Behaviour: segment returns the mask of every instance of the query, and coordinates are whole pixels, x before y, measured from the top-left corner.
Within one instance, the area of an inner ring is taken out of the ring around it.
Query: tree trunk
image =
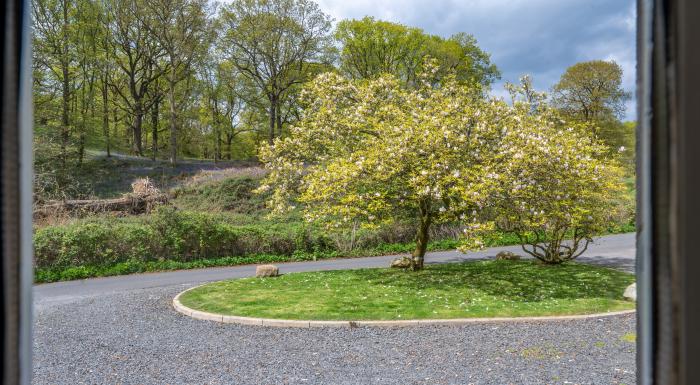
[[[68,142],[69,142],[70,129],[69,125],[70,81],[69,77],[68,40],[68,18],[67,1],[62,1],[63,13],[63,28],[62,33],[63,47],[63,54],[61,59],[62,81],[62,104],[61,127],[61,141],[60,146],[61,150],[60,154],[62,167],[65,167],[66,163]]]
[[[158,98],[154,104],[152,108],[151,114],[152,136],[152,160],[155,161],[157,160],[158,144],[158,131],[159,121],[158,123],[159,115],[159,104],[160,100]]]
[[[142,134],[143,114],[143,109],[140,102],[136,105],[134,120],[132,127],[134,151],[137,155],[142,156],[143,154],[142,147]]]
[[[214,107],[212,110],[212,122],[214,130],[215,141],[214,158],[215,163],[221,159],[221,131],[219,123],[218,115],[217,110],[218,112],[218,103],[215,99],[214,103]]]
[[[115,136],[119,134],[119,129],[118,125],[119,119],[118,109],[116,105],[114,105],[112,113],[113,113],[113,124]],[[111,153],[108,152],[108,157],[111,157]]]
[[[63,73],[62,104],[61,127],[61,142],[60,147],[61,151],[60,153],[62,166],[65,167],[67,156],[67,149],[69,142],[70,133],[69,120],[70,88],[67,64],[62,64],[63,68]]]
[[[214,156],[215,158],[215,162],[216,162],[220,161],[222,157],[221,154],[221,141],[222,143],[220,128],[219,130],[218,125],[215,125],[215,133],[216,131],[215,138],[216,136],[215,141],[216,141],[215,146],[215,152]]]
[[[419,224],[416,236],[416,248],[412,254],[411,269],[415,271],[423,269],[424,263],[424,258],[429,240],[429,229],[432,221],[432,217],[430,213],[430,201],[425,200],[420,202],[419,213]]]
[[[110,140],[109,117],[108,94],[108,87],[106,82],[103,82],[102,87],[102,126],[106,141],[106,152],[108,159],[111,155]]]
[[[80,112],[82,116],[80,125],[79,142],[78,154],[79,156],[78,161],[78,165],[82,167],[83,161],[84,163],[87,130],[88,124],[94,123],[95,113],[94,108],[94,104],[92,92],[90,91],[87,99],[83,90],[81,98],[83,104],[81,107]],[[88,110],[90,113],[90,119],[89,123],[87,120]],[[89,103],[87,107],[84,104]]]
[[[277,127],[278,137],[282,137],[282,116],[280,103],[277,103],[276,119],[276,123]]]
[[[170,163],[174,165],[177,161],[177,130],[176,119],[175,96],[175,81],[171,78],[169,81],[169,89],[168,96],[169,94],[170,122]]]
[[[54,216],[59,213],[77,214],[79,216],[90,214],[109,212],[118,212],[127,213],[133,215],[146,213],[150,212],[153,208],[159,205],[167,204],[168,198],[166,194],[155,194],[151,195],[126,195],[120,198],[88,200],[76,200],[50,201],[43,205],[35,208],[33,214],[35,219]]]
[[[233,135],[227,134],[226,140],[227,150],[227,160],[229,160],[229,162],[232,158],[232,147]]]
[[[273,144],[275,136],[277,102],[275,97],[270,97],[270,107],[269,111],[270,115],[269,130],[269,139],[268,139],[270,144]]]
[[[79,167],[83,164],[85,149],[85,126],[84,119],[81,125],[81,129],[79,137],[78,162]]]
[[[149,141],[148,143],[149,138],[147,130],[144,127],[142,146],[144,150],[144,155],[145,153],[145,149],[149,148]],[[144,113],[144,122],[146,118],[147,117],[147,113]]]
[[[127,113],[124,114],[125,123],[124,140],[127,148],[128,147],[132,147],[133,131],[133,118]]]

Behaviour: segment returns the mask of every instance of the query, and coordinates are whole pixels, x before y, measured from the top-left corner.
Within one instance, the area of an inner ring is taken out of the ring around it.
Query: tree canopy
[[[608,155],[620,154],[619,158],[624,161],[628,169],[632,170],[634,166],[634,126],[626,125],[620,120],[624,118],[625,104],[630,99],[630,93],[624,90],[622,86],[623,69],[615,62],[611,61],[594,60],[575,64],[569,67],[561,77],[558,83],[553,86],[553,105],[561,111],[564,116],[571,120],[588,123],[596,137],[603,141],[608,147]]]
[[[332,73],[320,74],[306,90],[307,107],[299,124],[291,128],[291,135],[261,149],[261,159],[270,170],[263,189],[271,188],[274,192],[270,204],[275,212],[287,211],[295,202],[303,205],[307,220],[323,223],[330,229],[358,222],[369,227],[391,222],[401,217],[415,218],[417,222],[417,247],[413,257],[414,268],[421,268],[428,240],[428,231],[431,224],[460,217],[473,210],[485,197],[480,185],[481,169],[497,141],[499,131],[494,122],[505,104],[483,102],[478,85],[462,85],[452,74],[444,77],[440,87],[432,87],[439,68],[433,60],[418,77],[416,88],[406,89],[395,76],[386,75],[367,81],[353,81]]]
[[[490,62],[490,56],[479,48],[474,37],[466,33],[458,33],[447,39],[438,36],[426,34],[422,29],[375,19],[369,16],[359,20],[344,20],[338,23],[335,32],[335,37],[341,45],[340,54],[340,68],[343,73],[352,78],[375,78],[383,74],[392,74],[405,85],[415,85],[419,73],[423,71],[422,65],[427,56],[438,59],[440,65],[437,78],[441,77],[450,72],[454,73],[458,80],[480,83],[484,86],[488,86],[501,76],[496,66]]]
[[[530,103],[518,102],[512,110],[513,118],[517,123],[507,129],[496,156],[490,164],[492,194],[487,211],[489,223],[474,228],[468,227],[468,244],[479,239],[478,234],[485,229],[495,229],[516,235],[520,240],[524,251],[545,263],[554,264],[574,259],[586,250],[593,237],[614,225],[624,207],[618,199],[624,197],[623,172],[618,162],[607,156],[607,147],[594,136],[587,125],[571,120],[563,120],[559,112],[546,105],[540,105],[534,114]]]
[[[270,171],[260,191],[273,190],[269,205],[276,214],[300,205],[308,221],[324,224],[329,230],[359,223],[366,227],[380,226],[402,218],[414,218],[416,225],[416,247],[411,260],[412,269],[422,268],[431,226],[436,223],[454,221],[466,224],[465,248],[482,247],[482,234],[495,228],[518,235],[528,253],[551,264],[575,258],[585,249],[592,236],[610,223],[618,203],[614,199],[622,188],[620,170],[615,161],[602,155],[607,149],[591,133],[586,123],[565,120],[558,112],[539,99],[536,108],[529,102],[518,101],[512,106],[500,100],[483,98],[478,84],[464,85],[453,72],[436,81],[440,68],[435,60],[429,60],[417,78],[417,86],[407,88],[393,75],[382,75],[372,80],[351,80],[334,73],[323,74],[310,83],[305,92],[306,108],[300,122],[291,128],[291,135],[261,149],[261,159]],[[572,243],[564,242],[565,237],[573,237]]]
[[[622,87],[622,80],[623,70],[616,62],[611,61],[593,60],[595,61],[582,62],[569,66],[559,81],[553,88],[553,98],[554,104],[571,117],[586,122],[606,120],[612,118],[622,118],[625,108],[624,103],[631,97]]]
[[[426,56],[437,58],[442,63],[436,79],[451,71],[465,84],[478,83],[487,88],[498,76],[498,70],[471,35],[460,33],[448,38],[429,35],[419,29],[372,19],[339,21],[336,33],[332,31],[332,20],[313,0],[235,0],[221,4],[208,0],[101,0],[33,0],[34,42],[34,98],[36,102],[36,126],[41,138],[38,142],[47,158],[58,157],[63,168],[81,164],[86,149],[150,156],[154,160],[167,156],[174,162],[182,156],[224,159],[255,157],[259,142],[287,135],[289,126],[300,120],[302,108],[300,92],[306,82],[323,72],[340,71],[353,78],[367,78],[390,72],[405,85],[414,82]],[[366,69],[352,64],[358,48],[372,57]]]
[[[282,127],[282,107],[292,87],[308,80],[313,63],[322,63],[328,59],[323,56],[328,53],[330,41],[328,36],[331,26],[330,18],[320,10],[317,4],[310,0],[235,0],[225,7],[221,15],[221,22],[225,29],[224,38],[224,51],[239,72],[251,81],[257,91],[269,101],[269,133],[268,140],[272,141]]]

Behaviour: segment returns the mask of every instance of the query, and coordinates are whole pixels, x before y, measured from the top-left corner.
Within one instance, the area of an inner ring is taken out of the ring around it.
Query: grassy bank
[[[509,317],[584,314],[633,309],[635,303],[625,301],[622,295],[625,288],[634,281],[634,275],[610,269],[583,264],[572,263],[559,266],[545,266],[532,261],[495,261],[491,260],[429,266],[421,272],[411,272],[394,269],[369,269],[287,274],[280,277],[263,279],[255,278],[240,279],[209,284],[187,292],[180,299],[185,306],[198,310],[220,314],[267,318],[314,320],[381,320],[436,319],[490,317]]]

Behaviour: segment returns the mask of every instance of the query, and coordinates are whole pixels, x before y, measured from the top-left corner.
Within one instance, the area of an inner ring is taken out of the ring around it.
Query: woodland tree
[[[148,32],[154,28],[148,23],[154,23],[153,17],[145,15],[146,9],[146,0],[110,0],[108,7],[110,14],[110,34],[114,51],[114,61],[126,79],[124,87],[115,82],[111,88],[122,100],[124,109],[131,117],[131,133],[133,137],[133,151],[139,155],[143,155],[143,121],[145,115],[155,101],[147,98],[149,88],[167,69],[157,65],[164,58],[165,52],[155,37]]]
[[[390,22],[378,20],[371,17],[366,17],[360,20],[344,20],[338,23],[335,32],[335,37],[340,44],[340,70],[348,76],[357,79],[368,79],[375,78],[383,74],[392,74],[401,80],[403,84],[410,86],[415,84],[417,74],[423,70],[422,66],[427,56],[438,59],[440,66],[436,78],[438,79],[448,73],[453,73],[459,81],[475,82],[487,86],[500,76],[499,71],[490,61],[489,55],[479,48],[473,36],[463,33],[456,34],[447,39],[427,34],[421,29]]]
[[[75,6],[72,0],[46,0],[42,1],[35,1],[32,8],[34,13],[34,61],[50,75],[45,80],[51,83],[55,82],[61,86],[56,87],[61,96],[60,117],[60,156],[61,164],[65,167],[71,132],[70,110],[75,88],[74,84],[76,57],[74,40]]]
[[[252,85],[266,98],[268,111],[269,127],[268,140],[270,144],[282,128],[281,109],[288,92],[295,86],[309,80],[309,70],[313,63],[323,62],[330,46],[329,33],[331,26],[329,17],[321,11],[316,3],[310,0],[235,0],[224,8],[221,15],[221,22],[225,29],[223,43],[227,48],[228,57],[242,75],[249,79]]]
[[[177,159],[178,105],[175,95],[177,84],[189,75],[193,62],[197,56],[206,52],[211,32],[209,28],[206,0],[150,0],[147,4],[152,22],[145,25],[157,40],[164,53],[164,62],[156,62],[163,74],[166,80],[168,92],[170,139],[170,162],[175,164]]]
[[[570,117],[587,122],[615,117],[620,118],[624,110],[624,103],[629,97],[629,93],[622,88],[622,79],[623,69],[613,61],[594,60],[587,62],[578,63],[568,68],[559,81],[553,88],[553,98],[554,104]]]

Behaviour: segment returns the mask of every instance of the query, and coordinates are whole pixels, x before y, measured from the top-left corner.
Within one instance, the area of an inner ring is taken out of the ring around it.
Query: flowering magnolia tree
[[[621,210],[620,197],[624,189],[622,182],[622,170],[618,164],[607,156],[608,149],[594,138],[589,127],[562,121],[554,111],[543,105],[533,110],[528,103],[517,103],[512,112],[517,123],[505,132],[497,156],[490,164],[491,183],[488,188],[492,191],[488,212],[493,222],[485,228],[495,228],[518,235],[525,252],[547,264],[556,264],[577,258],[586,250],[593,236],[613,225]],[[484,230],[483,226],[468,227],[467,247],[472,249],[480,238],[476,235]]]
[[[411,258],[413,270],[421,269],[429,238],[429,227],[438,222],[464,219],[484,204],[489,190],[482,187],[484,170],[498,145],[501,135],[498,120],[509,107],[503,103],[485,101],[479,88],[462,84],[449,75],[436,85],[433,76],[438,67],[430,62],[415,88],[405,89],[394,76],[386,75],[370,81],[352,81],[332,73],[321,74],[307,88],[303,96],[306,108],[301,122],[290,130],[290,135],[262,148],[259,156],[270,171],[259,190],[273,189],[270,205],[274,213],[281,213],[301,204],[306,219],[333,228],[359,223],[367,228],[389,223],[399,218],[416,218],[416,248]]]

